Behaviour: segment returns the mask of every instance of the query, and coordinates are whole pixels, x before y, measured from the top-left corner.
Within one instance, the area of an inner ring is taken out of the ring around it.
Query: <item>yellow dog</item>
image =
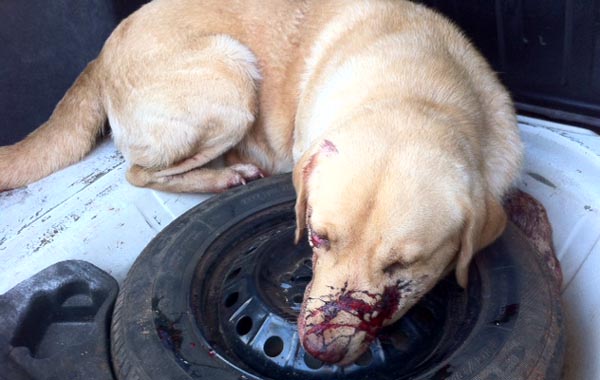
[[[56,108],[50,119],[22,142],[0,149],[0,190],[26,185],[82,158],[93,146],[107,118],[116,144],[130,165],[127,177],[131,184],[169,191],[190,192],[221,191],[267,174],[292,171],[297,192],[297,239],[306,227],[314,252],[314,277],[307,289],[298,322],[300,338],[306,350],[323,361],[345,365],[360,356],[382,327],[397,320],[446,273],[455,268],[458,282],[466,287],[468,266],[474,252],[493,241],[503,231],[506,218],[499,202],[517,175],[522,153],[511,99],[484,60],[452,24],[427,8],[406,1],[154,0],[123,21],[111,35],[97,59],[90,63]],[[207,163],[225,154],[227,167],[205,168]]]

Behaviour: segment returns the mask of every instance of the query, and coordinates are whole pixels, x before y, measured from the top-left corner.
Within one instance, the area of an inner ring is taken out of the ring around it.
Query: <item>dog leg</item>
[[[237,164],[229,167],[219,169],[205,168],[200,168],[172,175],[165,175],[160,172],[168,172],[176,169],[170,168],[160,171],[153,171],[134,164],[127,173],[127,180],[135,186],[146,187],[162,191],[177,192],[193,192],[210,193],[221,192],[233,187],[244,185],[249,181],[264,177],[262,170],[251,164]]]
[[[218,35],[205,37],[200,41],[205,45],[196,51],[174,52],[179,59],[169,63],[168,68],[161,64],[162,71],[155,75],[151,84],[141,84],[133,95],[128,93],[128,110],[112,120],[113,134],[117,145],[131,165],[127,175],[129,182],[136,186],[153,188],[158,190],[176,192],[219,192],[263,176],[261,171],[254,165],[235,165],[219,169],[202,167],[230,151],[243,140],[255,121],[257,110],[257,94],[259,75],[256,60],[247,47],[227,36]]]

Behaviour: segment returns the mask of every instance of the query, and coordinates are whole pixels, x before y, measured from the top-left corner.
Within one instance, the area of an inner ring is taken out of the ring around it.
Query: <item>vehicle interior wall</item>
[[[119,21],[147,1],[139,0],[3,0],[0,4],[0,117],[2,124],[0,131],[0,145],[7,145],[19,141],[38,126],[47,120],[55,106],[88,62],[95,58],[105,41]]]

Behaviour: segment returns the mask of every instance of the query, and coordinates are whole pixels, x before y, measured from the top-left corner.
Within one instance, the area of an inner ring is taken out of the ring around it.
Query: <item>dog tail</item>
[[[0,191],[16,188],[27,185],[80,160],[93,148],[98,137],[102,132],[107,116],[102,102],[100,86],[97,73],[98,69],[96,61],[92,61],[79,76],[56,107],[48,121],[47,121],[23,140],[13,145],[0,147]]]

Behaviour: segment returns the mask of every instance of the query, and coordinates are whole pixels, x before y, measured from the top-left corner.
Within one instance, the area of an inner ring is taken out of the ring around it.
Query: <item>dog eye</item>
[[[315,248],[322,248],[326,250],[330,249],[330,242],[327,238],[327,237],[319,235],[320,234],[313,233],[311,237],[311,245]]]
[[[406,269],[407,265],[403,262],[398,261],[391,264],[387,266],[383,269],[383,272],[388,275],[391,275],[398,271],[405,269]]]
[[[322,235],[315,232],[314,231],[311,226],[308,227],[308,231],[309,245],[313,248],[315,248],[329,250],[330,246],[330,242],[326,235]]]

